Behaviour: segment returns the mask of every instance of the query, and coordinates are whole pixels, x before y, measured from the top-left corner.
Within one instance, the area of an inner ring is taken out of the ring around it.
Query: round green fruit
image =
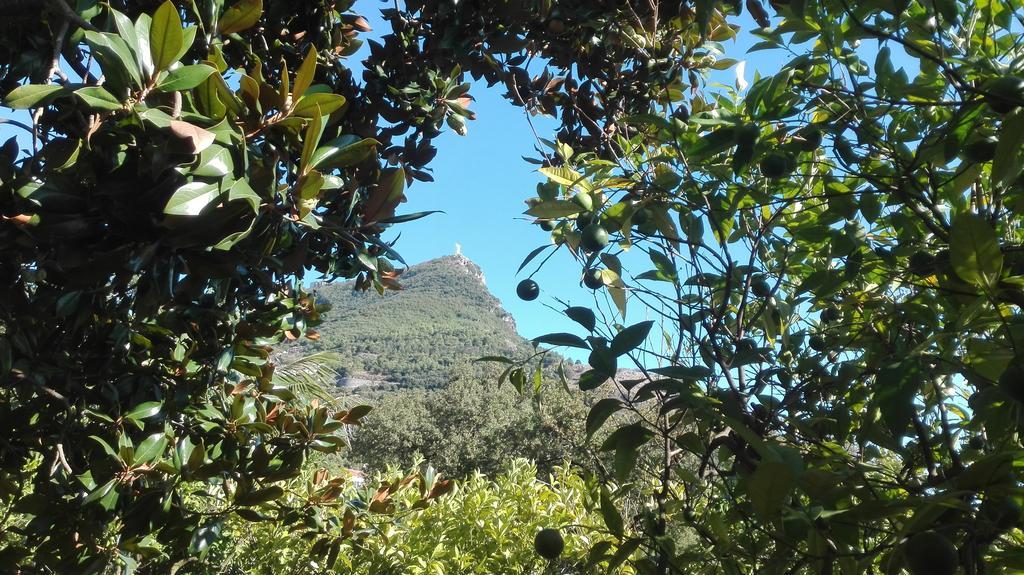
[[[825,351],[827,347],[827,343],[824,337],[820,335],[813,335],[809,341],[809,345],[812,349],[816,351],[821,352]]]
[[[1019,360],[1015,360],[1004,370],[999,379],[998,384],[1001,390],[1016,401],[1024,403],[1024,364]]]
[[[582,230],[584,229],[592,223],[594,219],[593,213],[589,212],[583,212],[577,216],[575,221],[577,229]]]
[[[955,546],[944,536],[933,531],[925,531],[911,536],[905,544],[903,551],[907,567],[911,575],[952,575],[957,571],[959,563],[959,555]]]
[[[751,289],[753,294],[758,297],[763,298],[767,297],[771,295],[771,285],[764,279],[756,279],[751,285]]]
[[[791,158],[783,154],[775,153],[767,156],[761,161],[759,166],[762,175],[770,179],[778,179],[788,175],[792,171],[793,167]]]
[[[583,283],[589,288],[595,290],[604,286],[602,271],[598,268],[590,268],[584,272]]]
[[[581,245],[585,251],[590,252],[600,251],[608,245],[609,241],[609,236],[607,230],[598,224],[590,224],[582,230],[581,239]]]
[[[841,318],[841,312],[836,308],[831,306],[822,311],[821,316],[821,321],[825,323],[829,323],[837,321]]]
[[[1024,79],[1011,76],[1004,76],[988,83],[985,88],[985,100],[994,111],[1000,114],[1006,114],[1014,110],[1024,102]]]
[[[998,143],[998,139],[992,136],[986,135],[975,139],[969,142],[964,146],[963,153],[964,158],[975,163],[986,163],[994,159]]]
[[[555,226],[555,222],[552,220],[540,220],[539,225],[542,230],[550,232],[550,231],[554,230]]]
[[[519,298],[525,301],[534,301],[539,295],[539,285],[533,279],[525,279],[520,282],[516,288],[516,292]]]
[[[1022,517],[1022,511],[1021,507],[1014,499],[1007,497],[1001,497],[992,499],[986,499],[979,508],[979,515],[987,520],[999,530],[1004,532],[1012,529],[1020,525]]]
[[[823,140],[823,136],[820,129],[811,127],[800,132],[799,135],[802,139],[800,146],[803,151],[810,152],[816,150],[820,147]]]
[[[542,557],[548,560],[553,560],[559,557],[564,549],[564,541],[560,532],[556,529],[545,528],[539,531],[535,537],[534,546],[537,553]]]

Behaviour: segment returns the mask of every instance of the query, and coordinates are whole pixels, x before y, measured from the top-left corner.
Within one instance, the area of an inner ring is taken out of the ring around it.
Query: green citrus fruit
[[[560,532],[556,529],[545,528],[539,531],[536,536],[534,541],[535,551],[542,557],[549,560],[553,560],[559,557],[564,549],[564,541]]]
[[[603,276],[601,270],[597,268],[590,268],[584,272],[583,282],[588,288],[596,290],[604,286]]]
[[[534,280],[526,279],[520,282],[516,288],[516,292],[519,298],[525,301],[534,301],[539,295],[539,285]]]
[[[838,321],[841,317],[841,312],[836,308],[831,306],[822,311],[821,316],[821,321],[827,323]]]
[[[594,252],[599,251],[608,245],[609,239],[607,230],[598,224],[590,224],[582,230],[581,239],[581,246],[588,252]]]
[[[823,352],[827,348],[827,344],[825,338],[820,335],[815,335],[810,338],[809,342],[809,346],[814,350],[819,352]]]
[[[540,228],[545,231],[552,231],[555,226],[555,222],[551,220],[541,220],[539,223]]]
[[[903,550],[908,570],[912,575],[953,575],[958,569],[959,557],[956,547],[944,536],[933,531],[925,531],[911,536],[906,543]]]
[[[768,297],[771,293],[771,287],[769,283],[764,279],[756,279],[751,285],[751,289],[754,295],[761,298]]]
[[[985,100],[992,109],[1000,114],[1005,114],[1012,111],[1024,102],[1024,79],[1011,76],[1004,76],[988,83],[985,87]]]
[[[809,127],[800,132],[799,135],[802,139],[801,145],[801,149],[808,152],[813,151],[819,148],[822,142],[823,138],[822,132],[817,128],[813,127]]]
[[[791,158],[786,155],[778,153],[774,153],[765,157],[761,162],[759,167],[763,176],[772,179],[778,179],[783,177],[792,172],[793,167]]]
[[[637,226],[641,226],[647,223],[650,219],[650,212],[646,208],[642,208],[633,213],[632,220],[632,224]]]

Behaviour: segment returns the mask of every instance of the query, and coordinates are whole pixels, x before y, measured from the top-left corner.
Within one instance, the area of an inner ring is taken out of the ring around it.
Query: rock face
[[[513,318],[487,289],[483,272],[478,265],[462,255],[451,255],[428,261],[411,267],[398,278],[404,290],[387,292],[383,297],[375,292],[352,292],[353,283],[314,284],[317,296],[328,301],[334,306],[319,329],[321,336],[318,342],[306,341],[288,347],[287,354],[302,354],[320,351],[334,351],[342,357],[343,366],[338,385],[346,387],[443,387],[456,376],[476,373],[482,366],[472,360],[488,355],[519,355],[529,351],[531,345],[517,333]]]

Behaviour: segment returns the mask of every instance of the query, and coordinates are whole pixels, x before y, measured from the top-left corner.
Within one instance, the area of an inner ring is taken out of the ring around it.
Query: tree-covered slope
[[[388,291],[382,296],[373,291],[354,292],[352,283],[321,284],[314,287],[318,297],[331,303],[332,308],[319,328],[320,340],[301,342],[299,352],[334,351],[342,357],[341,384],[348,386],[371,384],[375,386],[432,387],[443,386],[452,379],[457,369],[472,365],[473,360],[486,355],[517,354],[529,349],[529,345],[516,331],[513,319],[487,289],[482,272],[478,266],[463,256],[444,256],[413,266],[400,276],[402,291]],[[472,369],[483,376],[485,368],[477,363]]]

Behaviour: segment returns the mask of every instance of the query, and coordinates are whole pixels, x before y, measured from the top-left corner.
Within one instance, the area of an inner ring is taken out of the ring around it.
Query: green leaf
[[[626,328],[617,334],[613,339],[610,345],[610,350],[614,355],[619,356],[629,352],[642,344],[646,339],[654,323],[653,321],[645,321]]]
[[[182,22],[174,3],[169,0],[165,0],[153,15],[150,31],[150,49],[155,70],[160,71],[167,69],[175,60],[184,43]]]
[[[189,546],[189,553],[199,556],[200,559],[204,558],[209,551],[210,547],[220,536],[222,528],[221,521],[216,522],[204,525],[196,529],[192,536]]]
[[[544,344],[556,346],[571,347],[590,350],[590,346],[581,338],[573,334],[567,333],[552,333],[537,337],[531,341],[535,344]]]
[[[294,103],[304,96],[306,91],[312,84],[315,74],[318,56],[315,44],[312,44],[303,62],[296,73],[295,80],[292,89],[292,98]],[[328,114],[327,112],[322,112],[322,116]]]
[[[257,505],[278,499],[284,495],[284,489],[276,484],[268,487],[241,494],[235,497],[234,504],[241,506],[252,506]]]
[[[748,487],[748,493],[755,512],[764,520],[771,521],[778,518],[782,508],[788,500],[790,494],[796,485],[797,478],[793,469],[785,462],[768,460],[759,462],[757,468],[751,477]]]
[[[404,197],[405,179],[405,173],[402,167],[384,169],[382,173],[377,186],[366,201],[364,205],[364,222],[372,222],[393,217],[395,208]]]
[[[557,219],[576,215],[584,211],[576,202],[563,200],[549,200],[536,205],[529,208],[525,213],[538,218],[547,219]]]
[[[59,93],[65,89],[61,86],[53,85],[27,84],[14,89],[4,98],[4,104],[8,107],[14,109],[27,109],[37,107],[45,104]]]
[[[1024,109],[1018,108],[1004,118],[992,165],[991,178],[993,188],[1006,189],[1015,181],[1022,171],[1021,152],[1024,147]]]
[[[168,215],[196,216],[202,212],[206,207],[220,196],[220,191],[218,185],[202,182],[192,182],[179,187],[169,200],[164,209],[164,213]]]
[[[636,465],[639,448],[655,437],[654,433],[640,424],[631,424],[613,431],[601,446],[603,451],[615,450],[614,463],[616,478],[621,481],[626,481]]]
[[[234,182],[228,190],[228,202],[240,200],[247,201],[250,205],[254,213],[259,212],[259,207],[262,202],[262,198],[254,191],[246,179],[241,179]]]
[[[88,87],[77,90],[73,93],[77,96],[91,108],[96,110],[113,111],[122,109],[125,106],[115,96],[105,89],[97,86],[98,87]]]
[[[591,309],[584,307],[570,307],[565,310],[565,313],[569,318],[578,323],[590,332],[594,331],[596,327],[596,317],[594,313]]]
[[[163,454],[168,442],[164,432],[160,432],[151,435],[136,447],[133,464],[138,465],[145,464],[160,458]]]
[[[617,537],[621,538],[624,533],[624,522],[621,514],[615,505],[613,498],[607,486],[602,485],[600,491],[600,510],[606,526],[611,533]]]
[[[133,26],[136,38],[135,43],[137,48],[136,55],[139,68],[144,78],[152,78],[155,72],[155,68],[153,63],[150,36],[150,31],[152,27],[152,18],[148,13],[143,13],[138,16]]]
[[[950,236],[950,260],[957,275],[962,279],[979,287],[990,289],[995,288],[1001,275],[1003,266],[1003,255],[994,229],[984,218],[972,213],[963,213],[954,219]]]
[[[206,149],[201,152],[197,161],[196,167],[190,171],[191,175],[205,177],[222,177],[230,173],[233,167],[233,163],[230,151],[226,148],[218,145],[214,145]]]
[[[133,85],[139,89],[142,85],[141,72],[130,49],[123,39],[114,34],[90,31],[85,31],[85,38],[108,81],[114,86],[114,91],[118,92]]]
[[[589,391],[598,388],[610,378],[600,371],[591,369],[581,374],[577,383],[581,391]]]
[[[83,499],[82,504],[86,505],[105,497],[112,491],[116,483],[116,479],[112,479],[101,486],[95,489],[91,492]]]
[[[262,0],[240,0],[224,12],[218,23],[218,27],[220,35],[227,35],[243,31],[248,29],[255,25],[259,20],[263,11],[263,4]]]
[[[345,105],[346,101],[345,97],[339,94],[327,93],[312,93],[298,98],[293,108],[291,115],[298,117],[312,118],[319,108],[319,115],[326,116],[340,109]]]
[[[189,90],[197,87],[216,71],[213,67],[203,64],[198,64],[179,67],[166,73],[157,85],[158,90],[166,92],[171,92]]]
[[[120,457],[116,450],[106,441],[98,436],[93,435],[89,437],[100,445],[106,453],[116,460],[120,461]]]
[[[611,416],[622,409],[624,405],[621,401],[615,398],[605,398],[600,400],[592,406],[588,414],[585,425],[586,435],[589,440]]]
[[[344,135],[323,145],[314,152],[309,161],[309,167],[325,172],[334,169],[347,168],[355,165],[366,159],[380,143],[372,138],[363,139],[353,135]]]
[[[138,421],[150,418],[160,413],[162,406],[162,402],[158,401],[152,401],[140,404],[136,406],[130,411],[123,416],[124,418]]]
[[[523,270],[527,265],[541,253],[547,249],[553,246],[550,244],[546,244],[532,250],[524,259],[517,270],[517,274]]]

